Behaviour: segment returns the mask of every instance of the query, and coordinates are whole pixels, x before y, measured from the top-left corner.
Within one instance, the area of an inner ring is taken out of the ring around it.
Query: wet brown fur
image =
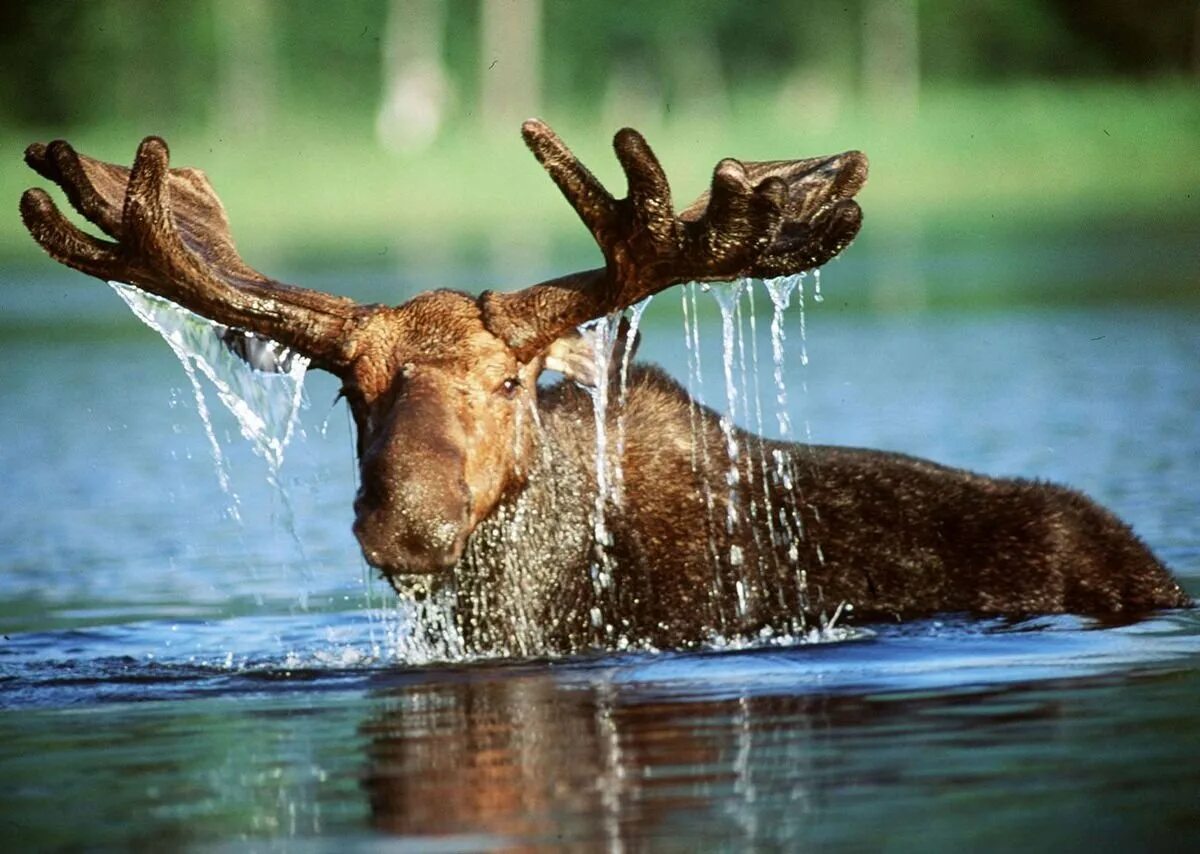
[[[991,478],[899,454],[862,449],[777,443],[738,430],[741,524],[726,530],[728,456],[716,413],[696,406],[678,384],[656,367],[634,366],[624,413],[613,407],[608,426],[612,438],[622,417],[627,438],[622,496],[606,509],[615,574],[608,590],[590,581],[597,554],[590,529],[595,473],[595,435],[590,397],[572,383],[559,383],[542,396],[541,469],[525,489],[504,501],[478,531],[480,542],[453,571],[460,627],[474,646],[515,651],[566,650],[630,639],[673,648],[716,636],[750,636],[816,625],[843,605],[841,618],[861,622],[919,617],[946,611],[1012,615],[1071,613],[1133,618],[1155,609],[1186,606],[1190,601],[1163,566],[1123,522],[1079,492],[1044,482]],[[564,532],[529,550],[513,545],[520,567],[490,544],[527,542],[533,529]],[[763,459],[772,473],[774,451],[782,451],[793,480],[791,490],[763,472]],[[729,560],[732,545],[744,550],[740,567]],[[738,608],[737,580],[743,580],[745,609]],[[589,618],[594,607],[603,617],[599,627]],[[777,519],[773,527],[765,522],[768,505]],[[513,521],[520,504],[528,521]]]

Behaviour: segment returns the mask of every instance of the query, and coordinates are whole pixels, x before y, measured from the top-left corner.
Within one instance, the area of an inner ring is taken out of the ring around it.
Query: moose
[[[598,459],[593,393],[616,382],[579,326],[618,313],[675,284],[775,277],[817,268],[841,252],[861,229],[862,212],[854,197],[867,181],[867,158],[858,151],[801,160],[716,163],[709,190],[677,214],[665,173],[642,135],[628,127],[615,134],[614,150],[627,179],[627,197],[615,199],[546,124],[532,119],[523,125],[523,139],[596,239],[605,265],[510,292],[433,290],[397,306],[369,305],[271,280],[242,262],[222,204],[202,171],[170,167],[166,142],[148,136],[128,168],[87,157],[62,140],[29,146],[27,165],[61,187],[72,206],[112,240],[99,239],[71,223],[42,189],[26,190],[19,209],[30,234],[53,259],[95,277],[132,284],[227,327],[275,340],[339,378],[356,427],[360,483],[352,527],[366,560],[402,592],[416,580],[452,597],[454,620],[468,649],[514,654],[566,653],[629,643],[674,648],[807,626],[836,611],[860,622],[912,618],[946,612],[1012,616],[1068,612],[1120,620],[1191,602],[1166,569],[1125,523],[1077,491],[1043,482],[993,478],[892,452],[778,442],[732,428],[739,454],[730,454],[718,414],[697,404],[677,382],[655,366],[632,364],[599,425],[626,437]],[[609,465],[622,471],[621,493],[605,503],[592,500]],[[544,370],[564,374],[556,384],[538,383]],[[637,346],[627,329],[620,347]]]

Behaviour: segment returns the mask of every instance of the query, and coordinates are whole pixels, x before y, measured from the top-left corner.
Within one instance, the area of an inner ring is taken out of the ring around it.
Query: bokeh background
[[[52,271],[14,216],[20,191],[39,181],[19,157],[28,141],[64,137],[96,156],[128,163],[141,136],[155,132],[170,141],[175,163],[204,167],[225,201],[244,254],[258,268],[372,299],[401,299],[414,289],[439,284],[470,288],[514,286],[597,261],[590,239],[520,143],[519,122],[532,114],[550,121],[600,177],[619,187],[619,172],[608,148],[613,130],[638,126],[660,154],[682,205],[699,193],[718,158],[771,159],[862,148],[873,159],[864,233],[839,269],[841,307],[879,311],[1052,302],[1195,300],[1200,287],[1200,3],[1190,0],[890,0],[584,2],[580,0],[194,0],[62,0],[3,4],[0,14],[0,191],[13,213],[0,218],[0,257],[9,325],[61,321],[38,313],[46,291],[24,294],[21,286]]]

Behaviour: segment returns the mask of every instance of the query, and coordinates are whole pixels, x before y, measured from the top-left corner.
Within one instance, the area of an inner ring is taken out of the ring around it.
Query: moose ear
[[[593,387],[597,384],[596,354],[591,337],[576,330],[572,330],[554,341],[545,351],[543,364],[544,368],[561,373],[567,378],[581,385]]]
[[[562,373],[568,379],[586,387],[596,387],[600,381],[600,349],[602,344],[596,331],[575,329],[559,337],[544,352],[544,368]],[[630,326],[627,319],[622,318],[611,354],[607,361],[607,374],[610,380],[619,374],[621,365],[627,360],[632,360],[640,340],[640,333],[635,333],[631,342],[629,334]]]

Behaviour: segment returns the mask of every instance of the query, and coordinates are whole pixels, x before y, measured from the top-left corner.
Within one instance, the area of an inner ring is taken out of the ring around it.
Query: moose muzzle
[[[367,561],[387,575],[430,574],[449,570],[461,557],[469,532],[470,494],[465,478],[465,452],[454,439],[453,421],[432,402],[407,401],[398,407],[380,433],[368,447],[361,458],[361,485],[354,504],[355,514],[354,532]]]

